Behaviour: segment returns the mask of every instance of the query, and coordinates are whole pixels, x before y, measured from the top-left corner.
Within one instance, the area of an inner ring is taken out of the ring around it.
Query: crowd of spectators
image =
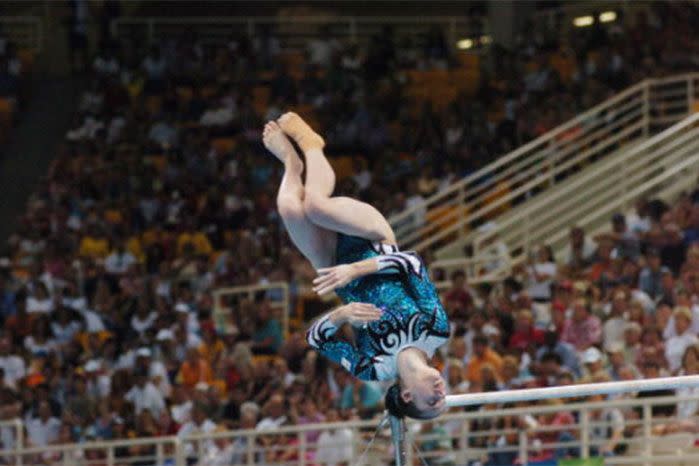
[[[153,46],[141,57],[141,44],[111,41],[96,54],[76,118],[0,262],[0,419],[24,418],[29,445],[200,433],[237,427],[271,431],[280,426],[371,417],[381,412],[382,386],[355,380],[308,349],[300,327],[284,335],[272,292],[232,303],[233,310],[224,322],[214,322],[212,290],[220,286],[290,282],[295,296],[315,273],[291,245],[275,211],[274,200],[280,169],[259,143],[263,122],[300,103],[312,107],[333,152],[361,153],[369,163],[341,183],[340,189],[367,200],[389,215],[552,127],[633,82],[691,66],[697,44],[692,35],[695,17],[667,3],[654,14],[568,38],[535,27],[520,35],[518,51],[493,50],[493,68],[484,67],[477,95],[462,94],[442,111],[412,102],[402,94],[408,69],[458,66],[437,30],[422,49],[405,45],[387,27],[364,48],[332,40],[311,39],[301,80],[291,76],[272,30],[263,30],[254,38],[236,37],[221,46],[203,45],[193,33]],[[471,289],[458,273],[443,298],[454,328],[450,345],[438,356],[451,392],[480,391],[695,372],[699,306],[699,249],[692,245],[699,231],[699,195],[693,192],[669,207],[656,200],[640,203],[636,216],[616,216],[611,233],[593,239],[573,228],[570,255],[557,261],[544,246],[538,257],[499,287]],[[200,464],[215,464],[216,457],[244,458],[247,440],[208,442]],[[623,449],[624,417],[600,411],[618,427],[599,452],[609,454]],[[254,108],[251,88],[268,85],[272,97],[263,115]],[[325,463],[342,463],[344,449],[324,448],[312,460]],[[299,453],[295,448],[267,453],[266,462],[294,461]],[[308,432],[309,441],[347,439],[348,431]],[[117,458],[152,455],[151,446],[117,449]],[[270,434],[268,444],[293,446],[299,438]],[[565,425],[573,417],[562,415],[524,421]],[[568,59],[573,73],[563,77],[554,67],[555,59]],[[10,428],[2,428],[2,445],[10,448],[15,441]],[[695,415],[696,405],[678,407],[683,416]],[[187,456],[196,463],[196,446],[187,444]],[[63,459],[48,455],[38,460],[49,464]],[[514,440],[504,437],[491,439],[498,446]],[[229,145],[211,143],[219,138],[234,141]]]

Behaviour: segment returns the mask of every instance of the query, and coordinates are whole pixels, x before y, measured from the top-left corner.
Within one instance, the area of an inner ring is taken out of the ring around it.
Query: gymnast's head
[[[425,364],[410,371],[405,371],[399,377],[398,381],[390,387],[385,396],[385,406],[390,414],[399,418],[407,417],[417,419],[431,419],[438,416],[446,410],[445,396],[446,392],[446,385],[440,373],[436,369]]]

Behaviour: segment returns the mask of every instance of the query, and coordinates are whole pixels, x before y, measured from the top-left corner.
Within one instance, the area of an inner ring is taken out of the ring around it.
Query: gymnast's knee
[[[303,205],[306,216],[313,222],[322,221],[327,215],[327,207],[328,197],[313,191],[306,190]]]
[[[301,218],[305,215],[304,210],[304,205],[302,199],[296,196],[285,194],[277,196],[277,206],[279,214],[282,218]]]

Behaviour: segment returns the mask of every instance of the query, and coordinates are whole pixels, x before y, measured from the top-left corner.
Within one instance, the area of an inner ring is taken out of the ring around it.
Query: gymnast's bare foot
[[[291,143],[278,124],[274,121],[270,121],[265,126],[263,133],[263,142],[266,148],[276,156],[281,161],[286,165],[302,170],[303,168],[303,163]]]
[[[319,135],[297,114],[293,112],[287,112],[278,119],[279,125],[285,133],[294,139],[303,152],[314,149],[322,149],[325,145],[323,138]]]

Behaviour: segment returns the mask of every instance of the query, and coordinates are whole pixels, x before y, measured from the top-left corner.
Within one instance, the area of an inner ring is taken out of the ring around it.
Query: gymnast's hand
[[[378,308],[371,304],[354,302],[344,305],[336,309],[331,313],[330,318],[333,323],[338,326],[347,323],[354,325],[361,325],[381,319],[382,313],[381,309]]]
[[[313,290],[322,296],[346,285],[353,280],[358,277],[356,267],[352,264],[343,264],[332,267],[318,269],[319,276],[313,281]]]

